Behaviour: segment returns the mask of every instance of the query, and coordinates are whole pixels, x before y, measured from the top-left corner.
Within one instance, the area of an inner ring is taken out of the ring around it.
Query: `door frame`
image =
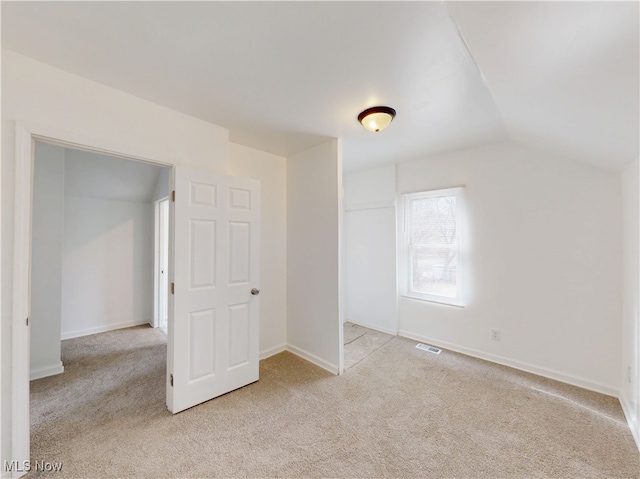
[[[29,382],[30,364],[30,329],[27,324],[30,308],[31,247],[34,147],[36,141],[137,161],[149,163],[158,166],[171,168],[171,188],[173,179],[173,170],[178,161],[161,153],[153,152],[118,144],[108,140],[93,138],[40,125],[20,121],[16,121],[15,126],[14,226],[13,239],[12,317],[11,404],[12,417],[11,428],[11,455],[10,459],[21,465],[30,460]],[[12,477],[19,477],[28,471],[13,470]],[[170,252],[173,225],[170,211]],[[172,312],[169,308],[169,321],[172,322]]]
[[[167,202],[167,208],[170,208],[170,200],[168,195],[154,201],[154,289],[154,300],[153,323],[153,328],[159,328],[161,320],[160,314],[161,312],[160,301],[162,293],[160,277],[162,254],[162,238],[164,234],[163,224],[161,220],[162,210],[161,206],[163,202]],[[169,302],[168,291],[165,291],[167,307]],[[169,224],[164,225],[167,230],[169,229]],[[169,253],[167,249],[167,260],[169,260]],[[167,231],[167,235],[170,236],[170,231]]]

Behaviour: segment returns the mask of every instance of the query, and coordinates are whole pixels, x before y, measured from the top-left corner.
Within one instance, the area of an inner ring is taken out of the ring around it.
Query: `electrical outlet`
[[[496,329],[491,329],[491,339],[495,341],[500,341],[500,330]]]

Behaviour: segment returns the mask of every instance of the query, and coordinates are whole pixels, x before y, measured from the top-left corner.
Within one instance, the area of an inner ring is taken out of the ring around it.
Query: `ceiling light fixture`
[[[368,131],[378,132],[384,129],[389,125],[396,115],[396,111],[392,108],[384,106],[377,106],[375,107],[369,108],[361,112],[358,116],[358,120]]]

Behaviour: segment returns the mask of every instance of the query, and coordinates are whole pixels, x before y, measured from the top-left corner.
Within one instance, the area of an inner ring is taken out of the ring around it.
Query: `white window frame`
[[[466,275],[464,255],[464,245],[466,241],[464,191],[463,186],[443,189],[404,194],[402,203],[404,211],[402,252],[401,259],[403,275],[403,284],[401,293],[403,297],[458,307],[465,307],[464,288],[464,282]],[[412,280],[413,270],[411,258],[411,201],[434,198],[445,196],[456,196],[456,231],[458,248],[456,274],[456,297],[450,297],[425,293],[412,290]]]

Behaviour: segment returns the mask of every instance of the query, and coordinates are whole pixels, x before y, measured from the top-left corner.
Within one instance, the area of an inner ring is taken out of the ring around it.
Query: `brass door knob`
[[[260,291],[258,289],[254,288],[251,290],[251,294],[254,295],[259,295]]]

